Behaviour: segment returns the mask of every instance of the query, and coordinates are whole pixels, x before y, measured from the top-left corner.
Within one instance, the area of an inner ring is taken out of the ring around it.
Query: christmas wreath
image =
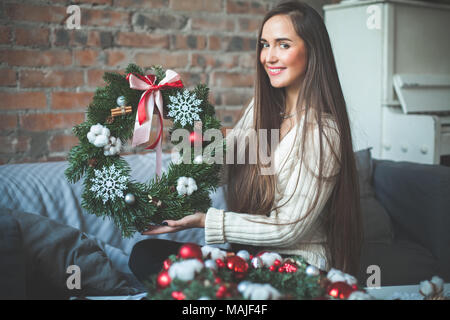
[[[307,263],[301,256],[290,256],[283,259],[278,253],[264,251],[252,256],[244,249],[236,253],[227,252],[211,246],[205,246],[201,247],[192,243],[186,243],[181,246],[177,255],[171,255],[164,262],[160,273],[153,276],[146,282],[148,289],[147,299],[156,300],[204,300],[227,299],[237,300],[244,299],[253,300],[304,299],[374,299],[358,286],[356,278],[333,268],[327,273]]]
[[[69,166],[65,172],[67,178],[72,184],[84,177],[82,200],[82,207],[92,214],[110,217],[121,231],[123,237],[131,237],[135,231],[142,232],[151,224],[158,224],[167,219],[179,219],[196,211],[205,211],[211,206],[210,191],[215,191],[218,185],[221,162],[213,161],[215,156],[221,156],[225,146],[224,140],[216,138],[221,134],[221,124],[215,116],[215,110],[208,100],[209,88],[201,83],[191,91],[185,88],[178,74],[171,70],[166,71],[160,66],[151,66],[149,75],[145,75],[140,67],[130,63],[126,69],[126,75],[106,72],[103,77],[107,85],[97,89],[87,111],[86,121],[73,127],[73,131],[79,140],[79,144],[71,149],[68,156]],[[156,149],[156,176],[147,183],[132,181],[130,177],[130,166],[120,155],[123,143],[132,138],[132,146],[149,143],[152,119],[154,112],[159,120],[158,138],[145,149]],[[179,129],[188,134],[177,134],[177,138],[189,139],[188,146],[177,150],[166,172],[161,173],[161,165],[163,118],[173,119],[173,126],[169,130],[170,136]],[[214,140],[206,145],[206,136],[201,133],[213,131]],[[214,144],[205,157],[206,149]]]

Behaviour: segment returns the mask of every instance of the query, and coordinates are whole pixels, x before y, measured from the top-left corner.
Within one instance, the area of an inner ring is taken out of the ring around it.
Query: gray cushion
[[[370,148],[355,152],[355,157],[358,173],[360,189],[360,197],[364,235],[365,242],[376,243],[383,243],[387,244],[392,242],[394,235],[391,221],[389,215],[383,206],[378,200],[375,195],[375,191],[373,185],[373,162],[371,156]]]
[[[113,268],[110,261],[97,242],[89,238],[78,230],[42,216],[15,211],[9,212],[18,222],[22,231],[22,239],[27,261],[28,281],[30,285],[28,298],[65,298],[71,296],[118,295],[126,295],[139,293],[133,288],[121,274]],[[66,282],[70,274],[66,271],[69,265],[76,265],[80,267],[81,273],[81,289],[68,290]]]

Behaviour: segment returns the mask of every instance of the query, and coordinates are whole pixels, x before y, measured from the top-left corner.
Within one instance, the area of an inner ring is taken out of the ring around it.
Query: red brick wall
[[[158,63],[179,72],[187,86],[192,87],[201,82],[211,87],[211,102],[216,106],[217,114],[225,127],[231,127],[245,102],[251,99],[257,29],[264,14],[275,2],[268,0],[83,0],[74,1],[54,0],[43,0],[13,1],[3,0],[0,4],[0,126],[0,164],[39,161],[64,160],[69,149],[79,141],[70,133],[73,126],[84,121],[85,111],[93,96],[96,87],[105,85],[101,77],[105,71],[123,72],[128,63],[133,62],[143,67]],[[81,12],[81,29],[68,30],[64,21],[67,7],[72,4],[79,5]],[[329,1],[308,1],[318,10]]]

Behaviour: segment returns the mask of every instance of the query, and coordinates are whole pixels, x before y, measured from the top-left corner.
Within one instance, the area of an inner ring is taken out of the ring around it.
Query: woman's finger
[[[175,232],[179,230],[180,229],[176,227],[166,226],[150,226],[149,229],[141,233],[143,235],[153,235],[167,233]]]

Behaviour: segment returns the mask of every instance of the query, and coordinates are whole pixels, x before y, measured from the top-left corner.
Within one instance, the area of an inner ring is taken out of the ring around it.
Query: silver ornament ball
[[[129,193],[127,194],[126,194],[125,198],[125,202],[130,205],[133,205],[135,202],[135,196],[133,194]]]
[[[309,265],[305,270],[306,274],[309,276],[318,276],[320,273],[319,269],[316,267],[312,265]]]
[[[241,250],[237,252],[236,256],[238,256],[247,261],[250,260],[250,255],[248,251],[246,250]]]
[[[120,106],[125,106],[126,100],[125,102],[125,97],[123,96],[119,96],[116,101],[117,105]]]
[[[258,269],[263,267],[264,265],[264,264],[261,258],[259,257],[254,257],[251,261],[251,263],[253,267],[253,268]]]

